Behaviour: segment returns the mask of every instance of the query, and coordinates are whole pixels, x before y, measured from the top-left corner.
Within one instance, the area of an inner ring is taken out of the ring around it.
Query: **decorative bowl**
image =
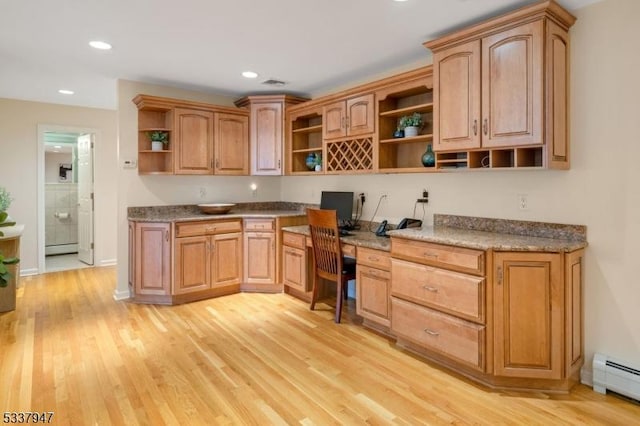
[[[208,204],[197,204],[202,213],[209,214],[225,214],[229,212],[236,204],[224,203],[212,203]]]

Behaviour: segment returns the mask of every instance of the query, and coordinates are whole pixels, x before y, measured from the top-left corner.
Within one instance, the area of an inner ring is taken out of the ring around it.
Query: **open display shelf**
[[[138,166],[139,174],[173,174],[173,150],[171,149],[172,143],[173,113],[171,108],[154,107],[144,107],[138,111]],[[155,131],[169,132],[169,148],[159,151],[153,151],[151,148],[151,141],[148,134]]]
[[[322,112],[320,108],[316,110],[304,112],[299,115],[293,116],[290,119],[291,132],[290,147],[289,169],[292,174],[313,174],[318,172],[309,169],[306,163],[307,157],[311,154],[321,155],[324,159],[322,132],[323,128],[322,123]]]
[[[434,171],[436,167],[424,167],[422,163],[422,157],[433,138],[432,134],[433,122],[433,95],[431,85],[431,75],[423,78],[405,82],[383,90],[377,93],[378,105],[378,170],[383,173],[412,172],[427,172]],[[412,137],[394,138],[394,132],[398,129],[401,117],[414,114],[415,112],[421,114],[423,123],[418,135]]]
[[[436,152],[436,169],[440,170],[471,169],[502,169],[506,168],[513,169],[538,169],[544,167],[544,162],[543,147],[539,146],[532,147],[504,148],[470,150],[466,151],[440,152]]]

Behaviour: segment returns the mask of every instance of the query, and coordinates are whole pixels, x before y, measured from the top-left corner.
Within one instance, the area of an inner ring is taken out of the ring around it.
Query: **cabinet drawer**
[[[302,249],[306,247],[305,245],[306,239],[305,235],[301,234],[297,234],[288,232],[283,232],[283,244],[287,246],[296,247]]]
[[[358,247],[357,252],[357,263],[363,265],[369,266],[375,268],[382,269],[388,271],[391,269],[391,260],[390,255],[388,252],[360,247]]]
[[[272,219],[244,219],[244,229],[254,231],[252,230],[259,231],[275,231],[275,221]]]
[[[459,316],[475,322],[484,323],[485,317],[484,309],[485,301],[485,278],[463,274],[429,266],[421,265],[392,258],[392,295]]]
[[[392,238],[392,247],[391,251],[393,256],[429,265],[438,266],[456,270],[477,275],[484,275],[485,271],[485,251],[444,245],[404,239],[398,238]]]
[[[352,257],[356,258],[356,246],[348,244],[342,244],[341,247],[343,256]]]
[[[396,335],[403,337],[430,350],[436,351],[480,370],[484,372],[484,353],[485,327],[475,324],[402,300],[392,297],[392,329]]]
[[[202,235],[227,233],[234,232],[238,232],[242,231],[241,221],[239,220],[227,221],[204,221],[184,222],[176,224],[176,237],[182,237]]]

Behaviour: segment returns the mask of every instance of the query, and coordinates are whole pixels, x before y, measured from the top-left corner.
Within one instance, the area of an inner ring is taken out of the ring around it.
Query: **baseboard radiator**
[[[593,387],[594,391],[605,394],[607,390],[610,390],[633,399],[640,401],[640,367],[630,365],[624,362],[603,354],[596,353],[593,362]]]

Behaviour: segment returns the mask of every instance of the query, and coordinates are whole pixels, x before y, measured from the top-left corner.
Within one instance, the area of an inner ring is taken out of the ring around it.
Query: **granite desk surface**
[[[434,219],[434,226],[388,231],[388,236],[482,250],[545,252],[570,252],[587,247],[586,227],[578,225],[567,225],[544,223],[443,215],[435,214]],[[342,243],[387,251],[391,250],[390,238],[378,237],[372,232],[367,231],[351,231],[353,235],[341,237]],[[307,225],[281,228],[285,231],[302,234],[310,235]]]
[[[225,219],[252,218],[271,218],[305,216],[307,204],[280,202],[263,202],[261,203],[239,203],[229,212],[225,214],[203,214],[196,205],[153,206],[149,207],[129,207],[127,210],[128,216],[128,220],[138,222],[165,222],[198,221]]]

